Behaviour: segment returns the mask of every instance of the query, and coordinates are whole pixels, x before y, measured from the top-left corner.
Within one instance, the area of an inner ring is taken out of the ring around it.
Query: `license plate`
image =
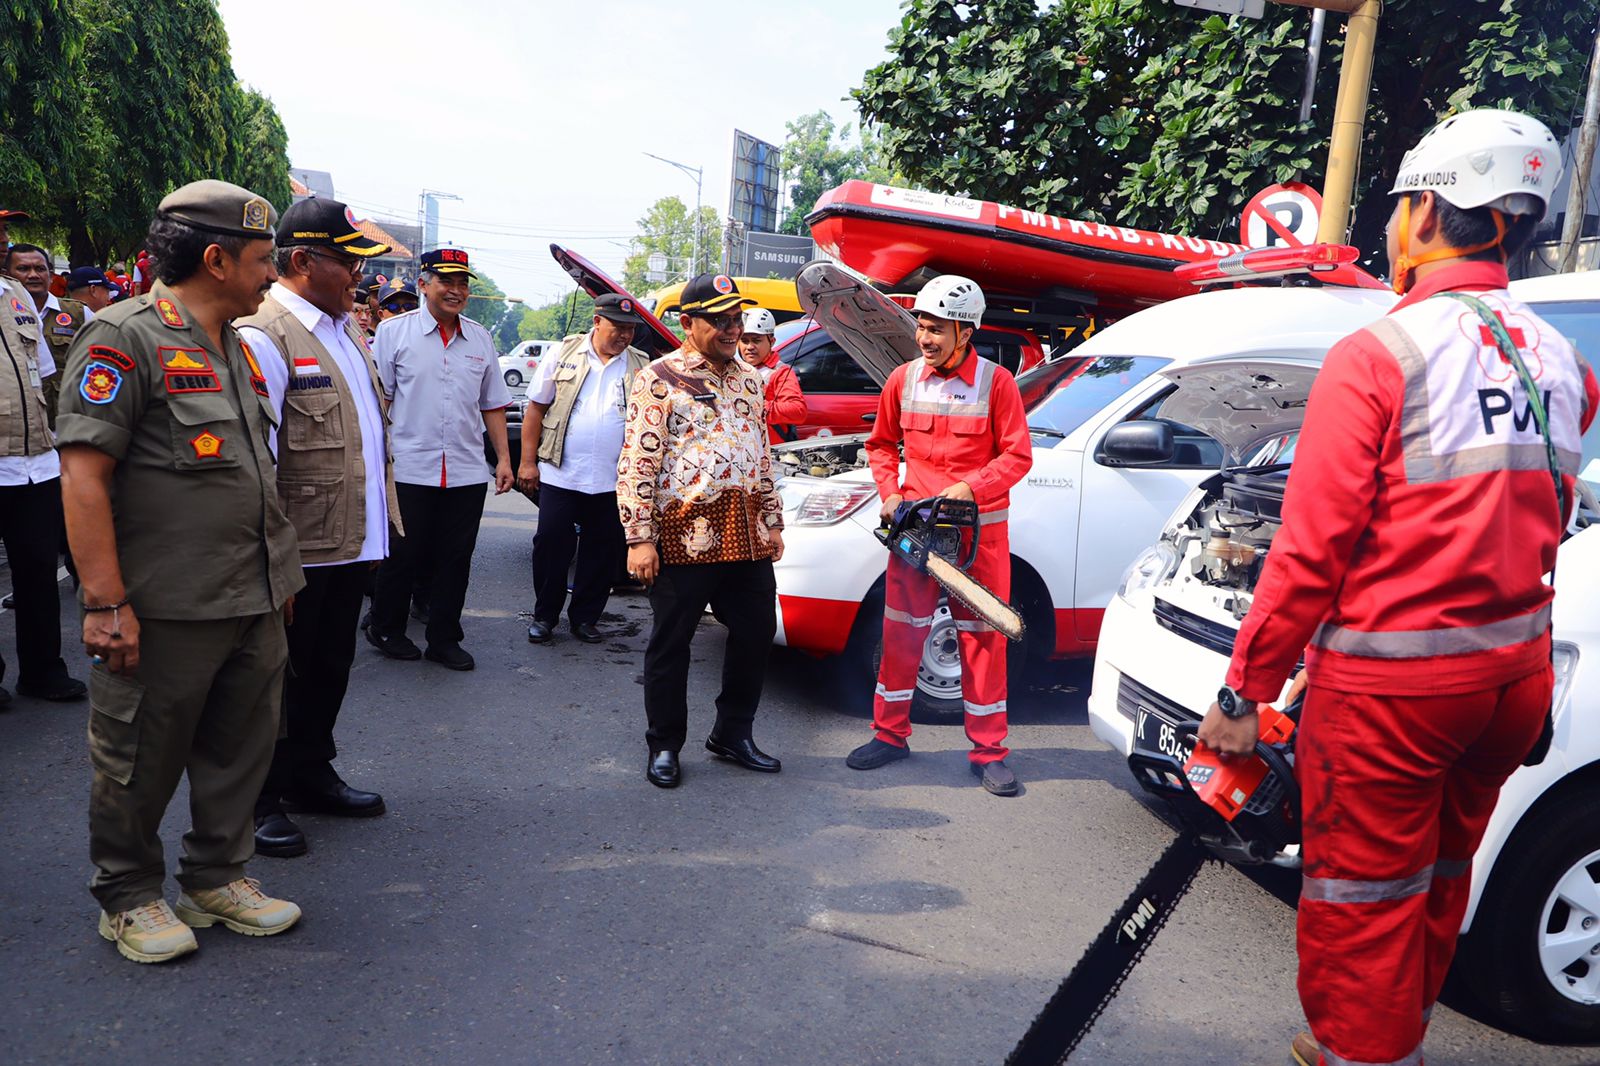
[[[1136,718],[1135,749],[1146,754],[1163,756],[1174,760],[1181,764],[1186,762],[1192,754],[1195,742],[1193,733],[1180,735],[1175,728],[1175,720],[1151,708],[1138,706]]]

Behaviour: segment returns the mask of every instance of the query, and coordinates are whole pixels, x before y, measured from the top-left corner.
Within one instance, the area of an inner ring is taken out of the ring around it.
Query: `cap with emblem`
[[[280,221],[276,241],[279,247],[315,245],[328,247],[362,258],[380,256],[390,251],[392,246],[373,240],[361,231],[349,207],[337,200],[309,197],[291,205],[284,213]]]
[[[385,305],[398,297],[408,297],[415,302],[419,297],[414,285],[410,282],[394,279],[382,285],[377,294],[380,306]]]
[[[26,221],[31,219],[31,215],[25,211],[18,209],[5,208],[0,210],[0,221],[8,222],[13,221]]]
[[[419,259],[421,270],[430,271],[441,275],[458,274],[465,274],[470,278],[476,278],[469,268],[469,259],[467,251],[457,248],[442,248],[422,253]]]
[[[213,179],[205,179],[184,185],[166,196],[158,205],[158,212],[200,230],[221,235],[273,240],[278,213],[266,199],[247,189],[232,183]]]
[[[606,293],[595,298],[595,314],[614,322],[636,325],[643,324],[643,318],[639,315],[637,302],[629,295],[616,293]]]
[[[384,274],[372,274],[364,277],[357,287],[358,298],[365,300],[375,295],[388,282]]]
[[[109,289],[115,288],[107,278],[103,271],[95,267],[87,266],[73,269],[68,276],[67,283],[68,292],[92,286],[100,286]]]
[[[683,290],[680,301],[680,311],[685,314],[699,315],[712,314],[730,309],[756,305],[756,301],[742,296],[733,280],[728,275],[703,273],[690,280]]]

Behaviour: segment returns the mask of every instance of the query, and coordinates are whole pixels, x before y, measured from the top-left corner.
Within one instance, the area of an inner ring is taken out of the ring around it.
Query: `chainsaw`
[[[1136,735],[1142,737],[1148,724],[1164,735],[1144,751],[1137,742],[1128,763],[1140,785],[1168,803],[1182,830],[1162,853],[1067,976],[1010,1055],[1005,1066],[1055,1066],[1064,1063],[1108,1005],[1209,859],[1245,865],[1269,864],[1296,867],[1299,863],[1300,798],[1292,767],[1293,734],[1303,702],[1298,699],[1282,712],[1264,704],[1257,708],[1261,734],[1251,758],[1226,761],[1197,740],[1198,722],[1175,722],[1142,707]],[[1184,758],[1180,754],[1192,743],[1192,751]]]
[[[902,502],[889,522],[875,533],[894,556],[930,577],[977,617],[1013,641],[1021,641],[1025,631],[1024,620],[1016,609],[966,572],[977,557],[980,528],[979,510],[975,502],[934,496],[923,500]]]

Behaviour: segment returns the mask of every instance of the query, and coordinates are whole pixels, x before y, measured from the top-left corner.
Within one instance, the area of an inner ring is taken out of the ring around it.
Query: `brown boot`
[[[1319,1066],[1321,1059],[1321,1053],[1319,1045],[1310,1032],[1302,1032],[1293,1039],[1291,1046],[1290,1066]]]

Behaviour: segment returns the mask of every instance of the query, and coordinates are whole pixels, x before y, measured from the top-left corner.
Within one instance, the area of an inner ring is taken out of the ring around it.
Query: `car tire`
[[[1495,871],[1478,906],[1470,932],[1463,937],[1453,975],[1499,1026],[1544,1042],[1585,1043],[1600,1040],[1600,828],[1600,795],[1569,794],[1562,802],[1545,805],[1518,830],[1496,860]],[[1581,946],[1565,947],[1566,939],[1577,936]],[[1590,1004],[1579,1001],[1584,994],[1596,1000]],[[1544,951],[1552,952],[1547,968]]]
[[[519,371],[513,369],[505,372],[504,376],[505,384],[509,387],[515,388],[521,385],[523,381],[523,377]]]

